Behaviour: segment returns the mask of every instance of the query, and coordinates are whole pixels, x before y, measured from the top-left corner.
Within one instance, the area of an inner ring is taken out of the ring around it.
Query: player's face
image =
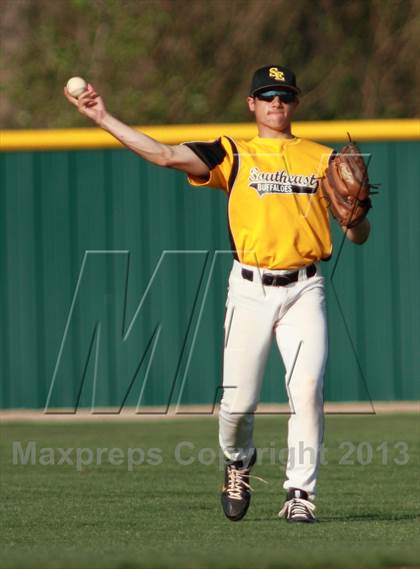
[[[261,94],[255,97],[248,97],[248,104],[250,111],[254,113],[256,122],[259,129],[278,132],[282,132],[289,129],[292,118],[298,104],[298,99],[289,92],[287,96],[280,93],[278,94],[274,91],[270,91]]]

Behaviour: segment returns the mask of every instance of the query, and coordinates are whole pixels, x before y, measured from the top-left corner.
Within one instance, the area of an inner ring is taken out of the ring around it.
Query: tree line
[[[87,126],[86,122],[62,97],[62,88],[70,76],[81,75],[91,82],[104,97],[107,107],[118,117],[131,124],[155,124],[241,122],[251,120],[245,102],[253,69],[266,64],[277,63],[291,67],[295,71],[303,93],[298,119],[305,120],[411,117],[419,116],[418,88],[420,75],[417,41],[420,24],[420,0],[414,0],[24,0],[0,0],[1,79],[0,122],[2,128],[45,128]]]

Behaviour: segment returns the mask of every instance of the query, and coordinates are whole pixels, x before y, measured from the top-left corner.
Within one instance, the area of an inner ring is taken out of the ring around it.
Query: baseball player
[[[189,142],[178,145],[165,145],[127,126],[108,113],[101,98],[92,86],[76,100],[65,88],[65,95],[81,112],[143,158],[155,164],[184,171],[192,185],[221,188],[227,193],[229,232],[234,260],[230,275],[226,307],[223,376],[223,394],[219,416],[219,442],[226,460],[223,487],[221,497],[224,514],[232,521],[243,519],[251,500],[250,471],[257,458],[253,437],[254,413],[257,407],[265,365],[272,341],[276,339],[286,370],[286,385],[291,411],[288,426],[288,459],[284,486],[286,498],[278,516],[292,522],[313,522],[320,449],[323,437],[323,379],[327,353],[327,336],[324,283],[319,261],[330,259],[332,252],[328,205],[320,188],[320,181],[334,157],[334,149],[293,136],[290,123],[298,105],[300,92],[293,71],[279,65],[268,65],[254,72],[247,102],[250,111],[254,113],[258,134],[252,141],[237,140],[224,136],[213,142]],[[369,237],[370,225],[365,216],[355,224],[343,226],[347,238],[359,245]]]

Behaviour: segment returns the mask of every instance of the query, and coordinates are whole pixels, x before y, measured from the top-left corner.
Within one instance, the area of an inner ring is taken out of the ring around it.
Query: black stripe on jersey
[[[226,137],[230,144],[232,149],[232,153],[233,159],[232,167],[228,182],[228,189],[229,193],[230,193],[232,189],[238,173],[239,167],[239,155],[237,147],[234,141],[228,137]]]
[[[337,154],[337,151],[335,150],[333,150],[329,158],[328,164],[330,164],[335,158]]]
[[[329,158],[328,164],[329,164],[334,160],[337,155],[337,151],[335,150],[333,150]],[[332,257],[332,252],[331,254],[325,257],[321,258],[321,261],[326,262],[330,261],[330,260]]]
[[[228,194],[230,198],[230,196],[232,189],[238,173],[239,167],[239,155],[237,147],[233,140],[227,137],[231,146],[233,159],[232,167],[228,182]],[[228,230],[229,238],[234,259],[239,261],[239,257],[237,251],[230,225],[229,214],[229,203],[227,208],[228,220]]]
[[[239,259],[236,247],[234,240],[233,235],[231,231],[229,220],[229,215],[228,218],[228,232],[231,248],[231,249],[234,259],[239,261]]]
[[[210,170],[214,169],[218,165],[222,163],[226,155],[226,152],[221,142],[220,138],[213,142],[189,142],[183,143],[187,146],[203,161]]]

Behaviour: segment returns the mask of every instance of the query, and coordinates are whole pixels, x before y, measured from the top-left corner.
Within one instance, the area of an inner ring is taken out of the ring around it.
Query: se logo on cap
[[[277,67],[271,67],[269,70],[269,76],[274,79],[280,81],[285,81],[284,73],[281,71],[279,71]]]

